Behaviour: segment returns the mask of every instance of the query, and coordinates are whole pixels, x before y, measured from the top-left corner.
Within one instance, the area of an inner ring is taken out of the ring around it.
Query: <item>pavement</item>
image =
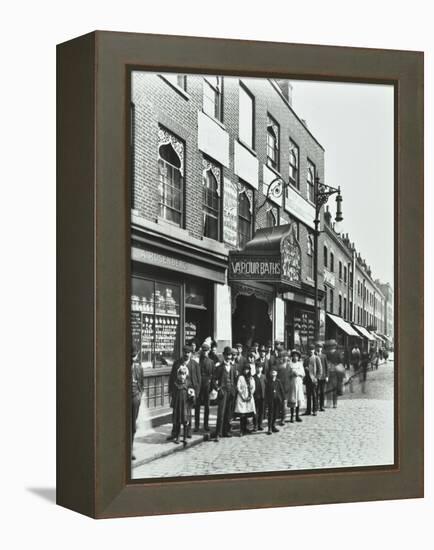
[[[379,365],[378,370],[369,371],[365,394],[357,378],[354,379],[352,394],[348,384],[343,396],[339,398],[338,407],[334,410],[329,403],[325,412],[318,412],[317,416],[302,416],[303,422],[279,426],[279,433],[268,436],[266,432],[258,432],[239,438],[238,422],[234,422],[234,437],[221,439],[216,444],[206,432],[193,433],[186,447],[166,440],[171,431],[171,424],[166,423],[153,429],[145,425],[136,435],[134,450],[137,460],[133,462],[132,478],[174,477],[216,474],[333,468],[370,466],[394,464],[394,403],[393,399],[394,363],[390,360]],[[210,426],[215,426],[215,407],[211,407]]]

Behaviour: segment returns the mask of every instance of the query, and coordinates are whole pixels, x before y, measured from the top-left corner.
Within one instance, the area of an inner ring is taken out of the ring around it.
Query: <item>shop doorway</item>
[[[239,342],[245,346],[250,347],[255,342],[265,345],[268,341],[272,341],[272,322],[268,313],[268,305],[266,301],[259,299],[254,295],[247,296],[239,294],[236,298],[236,308],[232,317],[232,339],[234,344]]]

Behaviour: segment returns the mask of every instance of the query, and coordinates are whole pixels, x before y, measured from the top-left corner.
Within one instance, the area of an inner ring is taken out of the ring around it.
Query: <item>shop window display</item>
[[[131,320],[133,340],[140,349],[140,360],[143,368],[154,368],[171,366],[179,353],[180,345],[179,339],[180,331],[180,286],[138,278],[132,278]]]

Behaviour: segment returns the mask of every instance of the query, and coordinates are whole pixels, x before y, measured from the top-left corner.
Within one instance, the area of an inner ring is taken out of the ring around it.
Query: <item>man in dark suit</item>
[[[319,358],[315,353],[315,345],[309,345],[309,355],[304,362],[304,366],[306,374],[305,378],[307,401],[307,407],[304,415],[311,415],[316,416],[318,407],[317,398],[317,393],[318,375],[321,370],[321,363]]]
[[[230,433],[233,408],[236,392],[236,367],[232,364],[233,354],[232,347],[226,346],[223,352],[223,361],[216,366],[214,370],[214,374],[212,382],[212,387],[217,391],[218,395],[217,400],[218,404],[217,415],[217,422],[215,436],[215,441],[218,442],[220,437],[230,437],[233,435]]]
[[[266,376],[263,371],[263,364],[258,360],[256,363],[256,373],[254,377],[255,385],[254,397],[256,413],[254,417],[254,431],[263,431],[263,421],[265,409],[266,385]]]
[[[269,374],[270,362],[270,359],[267,358],[267,350],[266,348],[263,344],[259,349],[259,353],[260,355],[256,362],[256,365],[261,365],[263,374],[266,378]]]
[[[137,422],[144,386],[144,374],[141,366],[138,360],[139,351],[137,346],[133,345],[131,353],[132,357],[132,397],[131,401],[132,405],[132,419],[131,442],[131,448],[132,450]],[[132,460],[136,460],[133,451],[131,455]]]
[[[325,412],[325,386],[328,379],[328,367],[327,356],[323,352],[322,343],[317,341],[316,346],[316,354],[320,361],[321,367],[318,373],[317,378],[318,382],[317,387],[317,400],[320,412]]]
[[[210,346],[204,342],[201,347],[201,354],[199,359],[199,363],[201,380],[199,393],[196,398],[195,415],[195,426],[194,430],[196,433],[199,429],[200,423],[200,411],[202,404],[204,407],[204,427],[205,431],[209,431],[209,419],[210,401],[209,397],[211,386],[211,382],[214,369],[214,362],[209,357]]]
[[[193,350],[190,346],[186,345],[183,348],[183,355],[173,363],[169,379],[168,389],[170,400],[172,396],[175,382],[177,378],[177,373],[180,366],[185,366],[188,370],[188,380],[191,386],[193,387],[196,401],[200,391],[201,383],[201,379],[200,366],[192,357]],[[189,420],[187,431],[187,437],[191,439],[191,419]],[[175,436],[173,432],[167,439],[171,439]]]

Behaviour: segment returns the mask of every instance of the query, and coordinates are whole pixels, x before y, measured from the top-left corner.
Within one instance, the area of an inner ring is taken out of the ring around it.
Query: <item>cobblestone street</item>
[[[354,382],[354,393],[350,393],[348,385],[339,401],[337,409],[329,408],[315,416],[302,417],[303,423],[287,424],[277,433],[267,437],[266,431],[239,438],[238,429],[234,429],[234,437],[221,439],[219,443],[208,441],[135,468],[134,478],[168,477],[249,472],[366,466],[393,464],[394,439],[393,374],[394,362],[383,363],[377,371],[369,371],[366,393],[362,393],[358,382]]]

